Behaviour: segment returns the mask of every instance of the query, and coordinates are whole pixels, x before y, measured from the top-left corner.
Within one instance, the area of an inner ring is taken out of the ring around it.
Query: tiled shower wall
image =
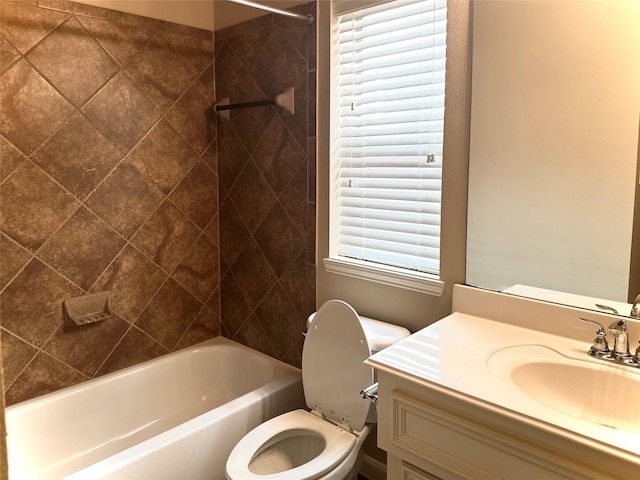
[[[220,334],[218,224],[218,188],[215,129],[204,113],[213,101],[213,38],[210,32],[60,0],[0,1],[0,318],[6,400],[9,405],[137,363]],[[103,322],[75,328],[63,328],[62,303],[65,299],[103,290],[110,291],[113,317]],[[282,211],[269,212],[282,222]]]
[[[262,107],[230,111],[230,121],[218,121],[218,160],[220,195],[221,316],[224,335],[294,365],[300,365],[306,318],[315,308],[315,75],[316,26],[279,16],[268,15],[245,23],[216,32],[216,88],[218,99],[228,97],[231,103],[270,99],[290,87],[295,87],[295,114],[287,115],[277,107]],[[315,14],[315,2],[293,9],[299,12]]]

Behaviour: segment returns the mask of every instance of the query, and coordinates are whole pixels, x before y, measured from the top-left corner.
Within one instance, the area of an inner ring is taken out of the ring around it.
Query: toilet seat
[[[337,424],[341,424],[355,431],[360,431],[364,426],[372,406],[372,401],[362,397],[359,392],[374,383],[374,372],[372,367],[364,363],[371,355],[370,347],[356,311],[348,304],[339,300],[332,300],[327,302],[319,309],[312,322],[305,338],[302,357],[302,374],[305,399],[308,409],[316,411]]]
[[[338,464],[344,460],[354,447],[356,440],[355,435],[340,428],[330,422],[304,410],[295,410],[274,418],[258,426],[242,439],[235,447],[227,460],[226,473],[228,478],[247,480],[310,480],[318,478],[335,468]],[[265,449],[281,440],[298,435],[303,436],[321,437],[324,441],[324,447],[320,454],[299,466],[275,473],[267,474],[253,473],[250,468],[252,461]]]

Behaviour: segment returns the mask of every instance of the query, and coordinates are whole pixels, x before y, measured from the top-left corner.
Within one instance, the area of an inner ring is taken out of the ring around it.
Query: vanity
[[[471,111],[465,282],[482,288],[455,285],[451,315],[372,356],[367,362],[378,374],[378,446],[387,452],[388,480],[475,480],[640,479],[640,368],[615,364],[589,354],[599,327],[581,322],[580,317],[604,325],[603,332],[620,319],[611,309],[629,315],[628,301],[640,293],[638,169],[639,162],[640,50],[639,1],[597,2],[517,1],[484,0],[472,2],[471,33],[472,46]],[[640,339],[640,319],[625,318],[626,337],[634,354]]]
[[[367,363],[376,368],[378,376],[378,446],[388,453],[387,479],[393,480],[588,479],[640,479],[640,368],[616,364],[588,355],[598,328],[580,321],[581,317],[607,326],[620,318],[614,315],[544,302],[457,284],[454,288],[453,313],[371,357]],[[627,317],[626,322],[632,353],[640,341],[640,322]]]

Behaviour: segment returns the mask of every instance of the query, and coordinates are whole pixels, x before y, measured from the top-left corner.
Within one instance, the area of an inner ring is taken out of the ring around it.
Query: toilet
[[[360,392],[374,383],[374,369],[363,362],[372,354],[411,334],[405,328],[359,316],[353,308],[343,301],[333,300],[327,302],[309,319],[302,357],[302,373],[304,392],[307,406],[311,411],[300,409],[283,414],[260,425],[243,437],[233,449],[226,463],[227,480],[342,480],[356,478],[362,460],[361,447],[376,420],[376,411],[371,400],[363,398]]]

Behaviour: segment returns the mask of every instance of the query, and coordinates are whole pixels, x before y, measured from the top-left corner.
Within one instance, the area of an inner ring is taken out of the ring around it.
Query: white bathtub
[[[299,370],[222,337],[218,337],[183,350],[8,408],[6,412],[10,480],[40,479],[93,480],[223,479],[226,459],[236,442],[252,428],[272,417],[292,409],[305,407]]]

